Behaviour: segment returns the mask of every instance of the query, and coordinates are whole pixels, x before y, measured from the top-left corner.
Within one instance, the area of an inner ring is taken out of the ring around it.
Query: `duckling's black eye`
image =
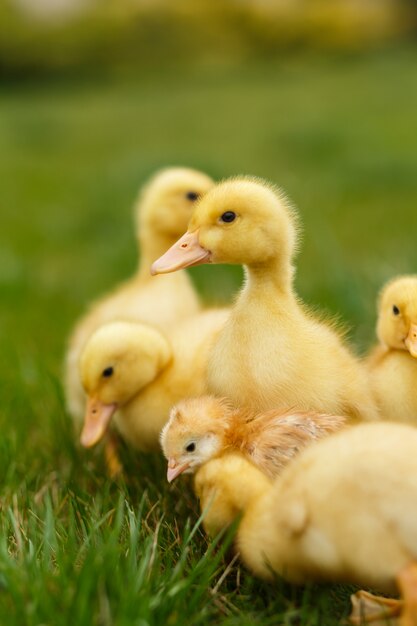
[[[110,377],[112,376],[114,371],[113,367],[107,367],[107,368],[103,370],[102,375],[104,377]]]
[[[191,452],[195,451],[195,444],[194,442],[190,442],[185,448],[185,449],[187,452]]]
[[[236,217],[236,213],[232,211],[226,211],[221,215],[220,220],[226,223],[230,223],[234,221]]]
[[[392,310],[394,315],[399,315],[400,313],[400,312],[399,308],[395,305],[393,305],[393,309]]]
[[[186,198],[191,201],[194,202],[199,198],[199,194],[196,192],[190,191],[186,193]]]

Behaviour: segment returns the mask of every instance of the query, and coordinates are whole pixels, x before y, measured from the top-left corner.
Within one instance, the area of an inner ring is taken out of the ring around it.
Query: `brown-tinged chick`
[[[315,441],[343,427],[347,421],[344,417],[308,412],[272,410],[257,414],[247,410],[234,408],[227,400],[208,396],[184,400],[172,408],[169,420],[161,432],[161,444],[168,463],[167,477],[170,482],[183,472],[192,473],[210,459],[231,451],[238,451],[263,471],[270,478],[277,476],[285,466],[301,449]]]

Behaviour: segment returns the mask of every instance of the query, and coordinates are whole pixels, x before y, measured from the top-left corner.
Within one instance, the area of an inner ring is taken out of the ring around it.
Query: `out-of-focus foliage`
[[[66,10],[56,10],[62,4],[47,0],[2,0],[0,7],[0,69],[10,75],[70,69],[126,66],[152,67],[168,60],[173,63],[214,62],[220,60],[234,62],[254,56],[273,56],[288,48],[311,48],[345,50],[359,50],[406,37],[416,31],[417,19],[414,3],[406,0],[221,0],[152,0],[93,0],[81,3],[76,0],[65,0]],[[75,10],[67,11],[73,2]]]

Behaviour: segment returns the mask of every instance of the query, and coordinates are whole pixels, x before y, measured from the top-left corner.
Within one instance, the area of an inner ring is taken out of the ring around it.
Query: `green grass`
[[[306,301],[340,315],[351,328],[351,338],[361,351],[373,342],[375,296],[382,282],[396,273],[416,271],[417,193],[417,112],[416,50],[405,49],[383,54],[342,60],[296,59],[244,68],[207,68],[198,73],[193,71],[53,85],[3,86],[0,96],[0,178],[1,182],[0,309],[1,452],[0,623],[15,626],[199,624],[220,623],[230,626],[292,624],[332,626],[348,611],[349,590],[341,586],[295,589],[279,581],[274,587],[255,580],[239,566],[225,544],[210,544],[197,524],[199,511],[190,487],[165,485],[163,459],[126,453],[128,483],[113,484],[105,478],[100,452],[82,452],[74,441],[59,382],[66,335],[88,302],[131,272],[136,262],[130,215],[137,189],[154,169],[171,164],[187,164],[204,169],[217,178],[245,172],[269,178],[284,187],[301,211],[304,233],[296,285]],[[239,268],[197,268],[192,274],[206,302],[228,301],[240,282]]]

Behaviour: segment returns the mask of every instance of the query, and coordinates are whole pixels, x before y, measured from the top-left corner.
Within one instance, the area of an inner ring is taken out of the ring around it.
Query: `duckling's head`
[[[164,454],[168,461],[167,480],[171,482],[182,473],[194,473],[196,469],[221,452],[224,446],[224,438],[228,423],[228,419],[232,410],[225,400],[220,399],[209,396],[188,399],[181,402],[172,408],[169,419],[161,433],[161,444]]]
[[[202,172],[187,168],[167,168],[157,173],[149,182],[140,195],[136,210],[136,219],[138,236],[151,230],[153,235],[160,235],[165,239],[175,241],[185,230],[197,202],[201,197],[205,195],[214,184],[213,180]]]
[[[129,402],[165,368],[171,357],[171,349],[165,337],[155,329],[149,326],[132,322],[119,321],[106,324],[95,331],[86,344],[80,359],[80,374],[82,383],[87,396],[87,403],[81,439],[82,446],[90,447],[96,444],[103,436],[115,411]]]
[[[189,223],[187,233],[159,259],[153,264],[151,272],[155,274],[170,272],[181,268],[208,262],[217,263],[240,264],[251,266],[261,266],[279,260],[290,264],[296,247],[297,237],[296,217],[288,201],[281,192],[262,181],[248,178],[239,178],[226,181],[217,185],[202,198],[197,205]]]
[[[408,350],[413,357],[417,357],[417,276],[404,276],[391,280],[383,289],[379,298],[379,306],[377,328],[378,339],[389,348]]]

